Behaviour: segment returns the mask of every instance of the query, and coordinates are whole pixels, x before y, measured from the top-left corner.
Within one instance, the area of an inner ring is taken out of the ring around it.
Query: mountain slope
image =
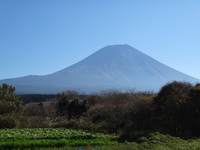
[[[175,70],[161,63],[128,45],[113,45],[111,46],[107,46],[103,48],[79,62],[71,66],[57,72],[48,75],[40,76],[29,76],[11,79],[1,80],[0,83],[7,83],[11,84],[17,88],[17,92],[22,93],[56,93],[68,89],[74,89],[79,90],[86,93],[98,92],[102,90],[109,89],[121,89],[125,90],[129,89],[142,90],[151,90],[158,91],[159,88],[166,83],[173,80],[181,81],[194,82],[199,82],[199,80]]]

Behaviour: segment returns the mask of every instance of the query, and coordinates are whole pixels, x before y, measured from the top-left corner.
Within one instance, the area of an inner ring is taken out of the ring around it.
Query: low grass
[[[185,140],[178,137],[175,137],[168,135],[161,134],[157,132],[155,133],[151,133],[147,136],[145,137],[141,137],[138,141],[138,149],[143,150],[147,149],[150,150],[199,150],[200,148],[200,139],[195,139]]]

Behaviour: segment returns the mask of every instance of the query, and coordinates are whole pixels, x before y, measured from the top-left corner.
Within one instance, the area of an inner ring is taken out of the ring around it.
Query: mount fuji
[[[5,83],[9,84],[16,87],[16,92],[22,94],[35,94],[33,93],[41,94],[45,94],[56,93],[61,92],[65,90],[77,90],[82,93],[90,93],[99,92],[103,90],[112,89],[126,90],[133,89],[137,91],[152,91],[157,92],[162,86],[168,82],[176,80],[177,81],[183,81],[187,82],[194,83],[200,82],[200,80],[185,74],[167,66],[161,63],[147,55],[132,47],[128,45],[111,45],[103,48],[77,63],[66,68],[62,70],[55,72],[51,74],[38,76],[36,75],[32,75],[16,78],[0,80],[0,84]]]

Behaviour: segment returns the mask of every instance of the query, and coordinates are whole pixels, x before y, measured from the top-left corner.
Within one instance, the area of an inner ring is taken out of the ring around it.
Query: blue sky
[[[0,79],[18,77],[28,75],[45,75],[65,68],[79,61],[103,47],[108,45],[119,44],[128,44],[133,47],[169,66],[180,71],[200,79],[200,0],[108,0],[19,0],[0,0]]]

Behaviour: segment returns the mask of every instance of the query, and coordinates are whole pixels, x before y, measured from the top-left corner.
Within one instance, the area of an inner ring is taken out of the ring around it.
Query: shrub
[[[8,128],[12,128],[16,127],[17,123],[15,119],[11,117],[5,116],[0,116],[0,129]]]

